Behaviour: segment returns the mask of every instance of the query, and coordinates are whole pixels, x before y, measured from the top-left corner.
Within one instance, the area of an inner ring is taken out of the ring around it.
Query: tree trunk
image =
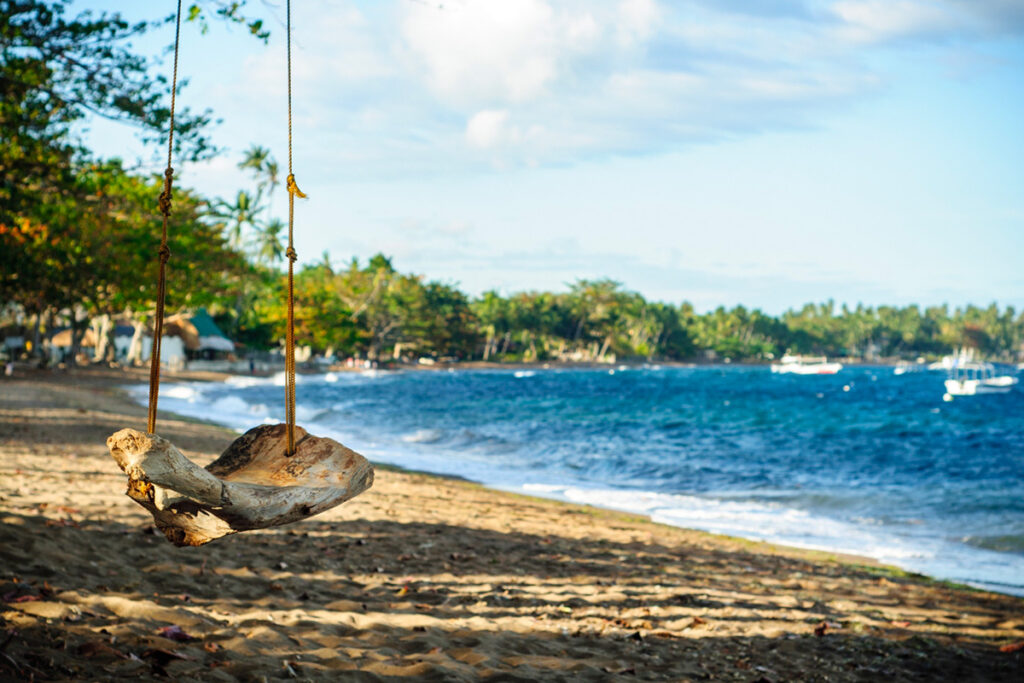
[[[110,324],[108,325],[106,333],[106,351],[103,357],[108,363],[115,363],[117,359],[116,332],[116,320],[111,316]]]
[[[574,341],[578,341],[581,337],[583,330],[584,324],[587,316],[583,315],[580,319],[576,327],[573,339]]]
[[[133,319],[134,330],[132,338],[130,342],[125,361],[126,365],[141,365],[143,361],[142,359],[143,349],[143,339],[146,329],[145,323],[139,319]]]
[[[104,314],[93,318],[91,325],[93,330],[96,345],[94,349],[93,358],[93,363],[99,363],[107,360],[108,350],[112,347],[113,327],[112,316],[108,314]]]
[[[77,357],[81,348],[81,344],[83,327],[82,323],[87,322],[83,319],[79,319],[79,310],[77,306],[70,310],[71,343],[70,354],[70,359],[68,363],[69,368],[77,365]]]
[[[488,361],[491,353],[491,346],[493,342],[494,336],[494,330],[489,328],[488,330],[484,348],[483,357],[483,361]]]
[[[41,312],[37,312],[35,316],[32,343],[31,355],[35,357],[42,357],[41,336]]]
[[[46,308],[46,322],[45,326],[47,338],[45,344],[48,364],[53,361],[53,355],[52,344],[50,340],[54,330],[55,320],[55,312],[53,308]]]

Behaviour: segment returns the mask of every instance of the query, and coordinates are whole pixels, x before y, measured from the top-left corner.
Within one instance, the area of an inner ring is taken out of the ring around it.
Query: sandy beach
[[[302,524],[229,537],[200,548],[175,548],[154,532],[149,515],[124,495],[125,478],[103,446],[108,435],[124,427],[145,428],[145,409],[126,398],[118,386],[143,379],[140,373],[82,370],[67,374],[24,371],[0,384],[0,680],[104,680],[122,678],[189,680],[639,680],[848,681],[908,680],[1017,681],[1024,679],[1024,599],[958,587],[874,565],[869,560],[789,549],[659,525],[635,516],[489,490],[469,482],[378,467],[374,488],[353,501]],[[223,428],[162,415],[157,430],[201,464],[208,463],[235,437]]]

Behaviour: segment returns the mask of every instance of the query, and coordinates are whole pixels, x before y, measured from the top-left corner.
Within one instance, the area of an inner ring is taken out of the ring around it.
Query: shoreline
[[[643,516],[651,521],[673,527],[707,532],[725,537],[844,556],[862,558],[863,562],[887,566],[899,571],[970,588],[1024,597],[1024,587],[1001,566],[1007,559],[998,553],[980,548],[935,550],[933,537],[902,537],[812,511],[795,508],[778,509],[766,504],[749,503],[743,511],[730,511],[729,496],[662,493],[656,490],[619,489],[612,484],[562,480],[559,485],[521,481],[517,473],[502,466],[474,470],[472,474],[423,452],[413,457],[412,445],[402,444],[398,451],[393,443],[382,448],[380,444],[366,453],[373,461],[434,476],[454,476],[495,490]],[[162,403],[190,418],[203,420],[211,404],[178,395]],[[220,420],[207,422],[241,433],[252,424],[233,410]],[[347,442],[354,435],[338,432],[328,424],[312,422],[307,425],[319,434]],[[197,380],[240,380],[243,387],[252,375],[226,374],[214,377],[202,376]],[[803,530],[808,525],[824,525],[828,532],[808,536]],[[127,390],[127,396],[145,406],[145,392]],[[807,516],[801,527],[787,518],[786,511]],[[178,376],[167,381],[190,383],[198,378]],[[401,370],[352,370],[356,373],[403,372]],[[335,372],[307,373],[307,378],[322,378]],[[771,517],[760,522],[751,522],[762,516]],[[258,381],[265,381],[272,375],[263,375]],[[440,369],[428,367],[419,369],[428,371]],[[203,390],[191,387],[188,392]]]
[[[347,670],[372,676],[434,676],[463,681],[502,673],[531,680],[732,678],[781,680],[927,677],[933,680],[1015,680],[1024,664],[1020,650],[1001,652],[1024,640],[1023,600],[934,581],[831,553],[804,551],[656,524],[634,515],[500,491],[453,479],[379,466],[375,488],[339,508],[300,524],[232,537],[198,549],[176,549],[150,533],[150,517],[123,495],[124,479],[101,444],[113,429],[144,422],[145,410],[117,389],[127,373],[85,371],[0,381],[0,515],[0,626],[12,634],[0,660],[0,675],[101,678],[117,675],[160,675],[215,680],[287,675],[328,680]],[[203,464],[233,436],[230,430],[161,413],[160,431]],[[197,640],[177,640],[159,629],[175,625]]]

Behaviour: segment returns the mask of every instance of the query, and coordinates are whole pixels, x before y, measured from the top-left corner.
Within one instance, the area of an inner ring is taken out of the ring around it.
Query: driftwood
[[[177,546],[197,546],[233,533],[291,523],[325,511],[365,491],[372,485],[374,473],[372,466],[364,457],[330,439],[311,436],[297,426],[295,430],[296,453],[290,457],[285,454],[287,442],[286,425],[280,424],[255,427],[235,440],[221,456],[204,469],[187,459],[173,444],[157,435],[124,428],[107,439],[107,447],[129,479],[127,495],[151,512],[158,528]]]

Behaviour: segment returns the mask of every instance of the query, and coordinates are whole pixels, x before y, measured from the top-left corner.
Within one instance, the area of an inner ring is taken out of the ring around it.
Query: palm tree
[[[275,218],[264,223],[260,226],[255,226],[257,231],[254,241],[257,258],[260,262],[272,265],[282,260],[285,252],[281,237],[284,233],[287,226],[282,220]]]
[[[238,164],[238,168],[244,170],[251,170],[255,174],[262,174],[265,167],[268,161],[273,161],[269,149],[257,145],[253,145],[243,154],[243,160]]]
[[[255,197],[245,190],[240,190],[233,203],[222,200],[218,200],[214,206],[213,217],[222,221],[227,226],[229,243],[234,248],[241,247],[244,241],[245,226],[255,229],[258,224],[258,217],[262,210],[259,204],[259,196]]]
[[[254,144],[245,153],[242,161],[238,164],[238,168],[244,170],[250,170],[257,182],[257,199],[262,198],[264,191],[268,194],[269,202],[272,202],[274,192],[280,184],[280,167],[268,149]]]
[[[280,169],[278,163],[273,158],[269,158],[265,163],[263,168],[264,182],[272,195],[273,191],[280,185]]]

